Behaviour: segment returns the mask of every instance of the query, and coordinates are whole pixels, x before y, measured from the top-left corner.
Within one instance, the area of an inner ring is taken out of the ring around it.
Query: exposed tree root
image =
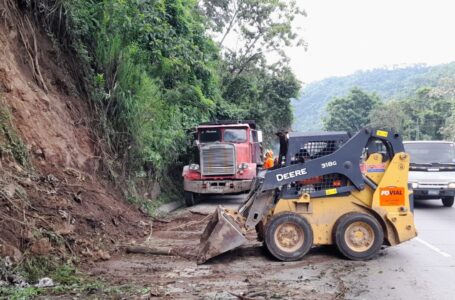
[[[11,26],[15,26],[21,38],[21,41],[24,46],[28,56],[28,62],[34,78],[37,84],[48,94],[49,90],[42,75],[40,66],[39,61],[39,49],[38,49],[36,36],[34,28],[27,16],[23,17],[18,11],[18,8],[13,0],[5,0],[5,6],[2,10],[2,14],[5,18],[5,20],[9,22]]]

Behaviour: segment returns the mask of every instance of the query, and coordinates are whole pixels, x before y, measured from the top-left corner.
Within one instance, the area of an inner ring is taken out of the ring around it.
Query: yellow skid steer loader
[[[334,244],[345,257],[354,260],[366,260],[374,257],[383,244],[393,246],[417,236],[413,215],[413,203],[408,187],[409,155],[404,152],[401,135],[383,130],[363,129],[351,137],[342,132],[324,132],[316,134],[289,133],[280,135],[280,151],[278,164],[274,169],[261,172],[253,183],[252,189],[245,202],[237,211],[218,207],[202,235],[198,259],[198,263],[202,263],[215,256],[243,245],[247,242],[246,235],[251,231],[256,231],[259,240],[263,242],[270,253],[279,260],[286,261],[300,260],[313,246]]]

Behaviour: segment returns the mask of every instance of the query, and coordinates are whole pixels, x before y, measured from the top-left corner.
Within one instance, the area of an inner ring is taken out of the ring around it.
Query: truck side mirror
[[[263,141],[263,132],[259,130],[258,132],[257,130],[257,135],[258,143],[262,143]]]

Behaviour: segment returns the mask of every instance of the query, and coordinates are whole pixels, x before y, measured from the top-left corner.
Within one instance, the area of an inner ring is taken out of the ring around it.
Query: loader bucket
[[[246,243],[245,232],[243,228],[244,219],[237,211],[226,209],[221,206],[220,205],[212,216],[201,237],[197,262],[198,264],[202,264],[211,258],[240,246]]]

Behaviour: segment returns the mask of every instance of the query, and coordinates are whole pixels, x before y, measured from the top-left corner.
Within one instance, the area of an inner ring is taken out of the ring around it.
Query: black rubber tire
[[[454,204],[454,197],[444,197],[443,199],[442,197],[442,202],[445,207],[452,207]]]
[[[306,255],[311,248],[313,244],[313,231],[308,221],[303,217],[295,213],[289,212],[284,212],[273,216],[270,220],[266,225],[264,236],[264,241],[267,249],[272,256],[279,260],[284,261],[294,261],[299,260],[305,255]],[[287,252],[280,249],[275,242],[274,234],[277,229],[279,225],[284,223],[292,223],[300,227],[303,231],[304,240],[302,245],[295,251],[291,252]]]
[[[384,241],[384,234],[382,226],[379,223],[374,217],[367,214],[361,213],[347,213],[339,218],[336,223],[334,227],[333,234],[333,240],[341,254],[345,257],[351,260],[366,260],[370,259],[376,255],[380,249]],[[345,232],[351,224],[357,222],[362,222],[366,223],[370,226],[373,232],[375,239],[372,246],[367,250],[362,252],[358,252],[351,249],[347,244],[345,237]]]
[[[265,241],[264,240],[264,237],[265,227],[263,223],[263,221],[260,221],[255,227],[257,235],[257,240],[261,242]]]
[[[196,203],[195,194],[192,192],[185,191],[184,194],[184,198],[186,206],[189,207],[194,206]]]

